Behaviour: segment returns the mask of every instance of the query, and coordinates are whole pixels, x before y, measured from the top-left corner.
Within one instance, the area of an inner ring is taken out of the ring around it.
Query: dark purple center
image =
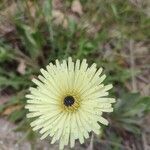
[[[64,99],[64,105],[68,107],[73,105],[75,101],[74,97],[72,96],[66,96]]]

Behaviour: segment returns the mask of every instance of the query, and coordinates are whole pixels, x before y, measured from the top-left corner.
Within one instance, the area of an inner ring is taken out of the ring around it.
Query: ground
[[[22,1],[4,0],[0,2],[0,127],[0,150],[29,150],[33,149],[38,150],[58,149],[58,144],[50,145],[48,139],[42,141],[38,139],[40,136],[32,131],[29,125],[30,121],[25,118],[27,112],[24,108],[26,103],[25,94],[28,93],[28,88],[32,86],[31,79],[39,74],[39,69],[45,67],[48,63],[56,59],[65,59],[70,55],[74,60],[86,58],[89,64],[95,62],[99,67],[104,67],[104,72],[107,76],[105,84],[112,83],[114,87],[110,94],[116,98],[117,102],[114,106],[114,112],[105,116],[111,124],[106,128],[102,126],[102,133],[100,136],[94,135],[94,139],[88,139],[85,144],[81,145],[77,142],[75,149],[100,150],[150,150],[150,113],[150,75],[150,50],[149,52],[150,44],[149,38],[150,36],[150,4],[149,0],[130,0],[124,1],[106,0],[94,1],[86,0],[76,0],[68,1],[56,0],[34,1],[28,0]]]

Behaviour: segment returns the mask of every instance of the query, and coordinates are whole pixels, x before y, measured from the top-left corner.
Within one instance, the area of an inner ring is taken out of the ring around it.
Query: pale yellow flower
[[[63,149],[69,142],[71,147],[74,147],[76,139],[79,139],[80,143],[84,143],[84,139],[86,139],[89,137],[89,133],[92,131],[98,135],[100,131],[100,127],[99,123],[106,125],[108,124],[108,121],[101,116],[103,112],[113,112],[112,104],[116,100],[113,98],[108,98],[108,90],[112,88],[111,84],[106,86],[102,83],[106,77],[105,74],[101,76],[102,68],[98,69],[96,68],[96,64],[92,64],[89,68],[85,58],[81,63],[79,59],[74,63],[70,57],[69,57],[67,61],[63,59],[62,63],[57,60],[55,65],[51,63],[46,67],[46,70],[42,69],[41,70],[42,75],[38,75],[38,79],[33,79],[33,81],[37,86],[36,88],[30,87],[30,94],[26,95],[27,99],[28,98],[26,107],[29,111],[27,117],[30,118],[35,117],[35,120],[31,124],[34,130],[38,130],[42,135],[41,140],[49,136],[53,138],[51,143],[55,143],[58,139],[60,142],[59,148]]]

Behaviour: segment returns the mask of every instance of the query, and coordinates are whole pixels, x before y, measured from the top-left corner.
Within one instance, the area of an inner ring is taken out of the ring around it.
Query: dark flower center
[[[75,101],[74,97],[72,96],[66,96],[64,99],[64,105],[68,107],[73,105]]]

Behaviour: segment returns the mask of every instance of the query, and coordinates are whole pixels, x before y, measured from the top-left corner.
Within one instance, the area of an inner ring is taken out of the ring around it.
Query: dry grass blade
[[[17,4],[16,3],[12,3],[9,7],[5,9],[0,11],[0,37],[14,30],[14,26],[12,24],[11,19],[12,21],[12,16],[14,16],[16,12],[17,8]]]
[[[79,0],[74,0],[72,4],[71,9],[74,13],[76,13],[81,16],[83,13],[82,6]]]

